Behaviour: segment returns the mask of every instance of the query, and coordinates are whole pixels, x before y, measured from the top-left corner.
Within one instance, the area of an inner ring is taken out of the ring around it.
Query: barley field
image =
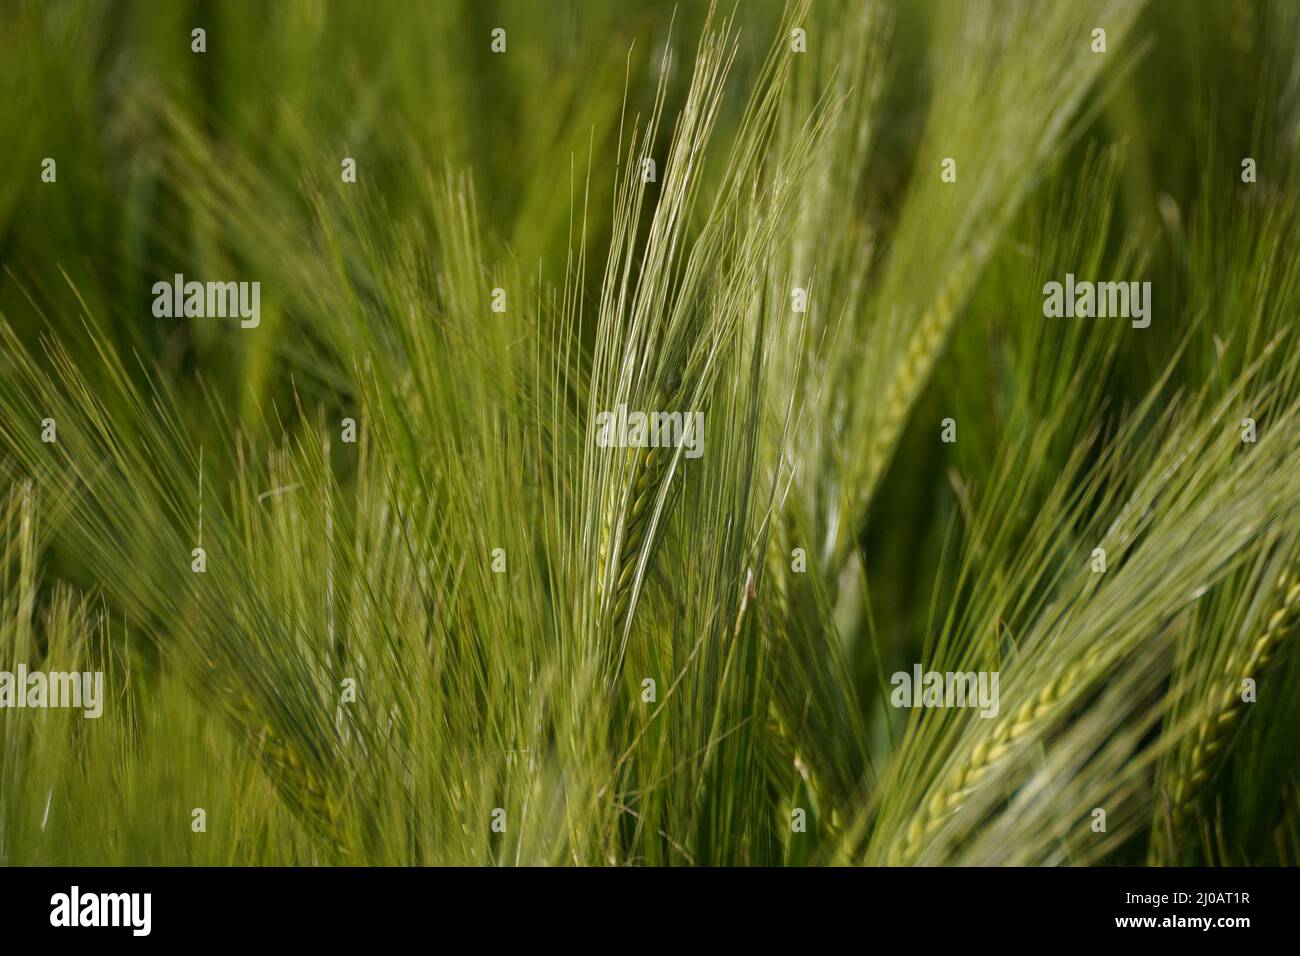
[[[1284,0],[809,0],[542,2],[12,0],[0,26],[0,802],[0,865],[1088,866],[1295,865],[1300,853],[1300,5]]]

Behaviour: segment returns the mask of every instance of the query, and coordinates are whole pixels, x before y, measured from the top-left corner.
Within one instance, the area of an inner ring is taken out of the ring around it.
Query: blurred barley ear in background
[[[1094,865],[1285,864],[1300,862],[1300,346],[1299,7],[1289,2],[766,0],[735,5],[627,3],[18,0],[0,37],[0,504],[0,670],[103,671],[105,713],[0,707],[0,864]],[[1089,282],[1151,282],[1152,320],[1045,317],[1042,288],[1070,274]],[[597,447],[594,422],[615,408],[703,414],[702,450]],[[891,705],[893,673],[999,674],[999,711]],[[155,312],[153,287],[178,275],[199,283],[258,283],[260,319]]]

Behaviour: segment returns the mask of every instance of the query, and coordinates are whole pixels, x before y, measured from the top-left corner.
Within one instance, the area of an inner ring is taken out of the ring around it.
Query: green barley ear
[[[327,844],[341,852],[342,847],[335,829],[343,818],[344,803],[338,790],[338,782],[312,758],[304,758],[301,750],[286,735],[278,734],[267,724],[263,724],[252,740],[255,751],[281,795],[298,816]]]
[[[1151,863],[1179,858],[1179,846],[1187,834],[1200,798],[1223,763],[1228,744],[1247,711],[1241,696],[1241,680],[1249,677],[1259,682],[1281,644],[1291,636],[1300,622],[1300,575],[1292,570],[1283,572],[1276,581],[1262,630],[1252,642],[1234,647],[1222,672],[1213,696],[1204,708],[1203,715],[1178,752],[1166,810],[1159,808],[1153,830]]]
[[[643,238],[635,220],[642,203],[650,200],[635,163],[630,163],[616,201],[615,229],[602,290],[588,400],[588,421],[625,403],[630,411],[708,412],[711,390],[727,375],[744,327],[757,306],[755,289],[763,289],[782,228],[800,201],[800,185],[835,107],[821,103],[807,115],[802,136],[773,150],[776,122],[792,67],[785,32],[779,33],[762,64],[755,92],[747,104],[717,196],[706,210],[695,209],[717,106],[738,46],[729,20],[704,34],[686,102],[678,117],[649,227]],[[618,635],[614,663],[621,660],[637,598],[661,525],[677,492],[677,470],[689,467],[680,448],[630,449],[622,456],[588,448],[582,478],[588,540],[594,544],[595,622]],[[660,120],[660,100],[643,136],[633,132],[629,154],[633,159],[654,143]],[[808,5],[795,2],[784,15],[786,24],[796,22]],[[699,226],[689,222],[696,211],[704,215]]]
[[[647,543],[650,520],[676,450],[670,447],[627,448],[622,453],[623,465],[620,478],[608,505],[602,526],[599,551],[600,571],[598,577],[602,614],[613,627],[624,625],[632,596],[635,576]],[[658,389],[649,408],[656,410],[682,409],[682,391],[680,387],[672,394],[665,388]]]
[[[1114,564],[1101,576],[1071,556],[1063,571],[1045,572],[1034,562],[1017,567],[1010,582],[998,567],[986,586],[1024,606],[1017,649],[1002,673],[1006,714],[989,720],[914,712],[900,752],[880,786],[885,791],[865,859],[904,863],[961,858],[997,860],[997,834],[1015,826],[1012,797],[1037,776],[1040,761],[1078,776],[1075,783],[1060,778],[1052,786],[1064,801],[1053,812],[1033,811],[1044,842],[1034,851],[1025,840],[1017,843],[1017,860],[1046,862],[1058,856],[1055,840],[1081,856],[1095,857],[1107,841],[1120,842],[1141,827],[1130,798],[1168,748],[1164,742],[1135,733],[1188,694],[1183,680],[1164,690],[1173,663],[1167,641],[1199,596],[1186,581],[1217,583],[1256,558],[1268,535],[1295,522],[1294,500],[1288,497],[1297,438],[1281,426],[1251,455],[1239,455],[1236,435],[1225,432],[1233,397],[1202,421],[1200,407],[1164,415],[1154,436],[1138,418],[1106,456],[1143,463],[1144,476],[1131,489],[1109,488],[1100,500],[1093,497],[1113,465],[1094,466],[1077,501],[1048,521],[1044,555],[1056,553],[1080,517],[1088,539],[1106,543]],[[1102,839],[1079,844],[1074,824],[1083,800],[1093,806],[1124,805],[1123,822]],[[931,666],[940,671],[981,668],[970,638],[954,643],[963,656]],[[1268,638],[1252,644],[1262,661],[1270,655],[1288,615],[1273,614]],[[1105,705],[1090,692],[1108,674],[1100,693],[1109,700],[1122,681],[1133,680],[1133,693]],[[954,644],[950,621],[935,642],[939,651]],[[1190,457],[1202,466],[1194,475],[1171,466]],[[1300,408],[1279,409],[1279,420],[1294,423]],[[979,627],[987,611],[972,620],[959,618],[960,628]],[[1234,387],[1241,391],[1257,383],[1246,375]],[[1123,777],[1110,778],[1117,763],[1126,767]],[[862,833],[866,821],[859,821],[848,836]],[[986,606],[996,610],[1007,599],[998,597]],[[1034,745],[1042,745],[1043,761],[1035,760]]]
[[[873,428],[866,461],[865,484],[868,499],[877,486],[895,448],[910,411],[925,386],[946,342],[963,300],[973,283],[979,264],[987,255],[964,254],[957,262],[940,292],[920,317],[885,387]]]
[[[1006,716],[999,719],[988,736],[976,745],[967,758],[918,810],[904,830],[902,838],[891,847],[888,858],[891,865],[906,865],[914,862],[926,839],[934,835],[950,816],[962,809],[970,795],[1001,762],[1009,757],[1027,739],[1039,739],[1061,716],[1063,704],[1077,698],[1078,694],[1101,674],[1106,659],[1101,647],[1088,653],[1081,661],[1062,669],[1054,679],[1047,681],[1037,695]]]
[[[1076,41],[1097,22],[1106,22],[1111,43],[1123,43],[1143,5],[1099,1],[1042,9],[1031,3],[1010,3],[996,10],[962,3],[939,3],[936,42],[954,66],[940,76],[896,235],[876,282],[860,303],[856,343],[843,357],[857,366],[852,381],[867,378],[877,398],[851,406],[845,441],[851,451],[843,484],[846,496],[830,534],[839,558],[851,547],[898,443],[899,437],[979,277],[1038,180],[1058,160],[1084,110],[1084,97],[1108,77],[1104,61]],[[948,157],[958,160],[958,180],[946,184],[939,177],[940,163]]]

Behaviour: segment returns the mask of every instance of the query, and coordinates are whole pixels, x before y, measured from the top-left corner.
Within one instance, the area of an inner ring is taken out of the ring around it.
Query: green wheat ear
[[[1226,680],[1214,706],[1197,726],[1193,736],[1193,743],[1170,794],[1170,809],[1167,825],[1156,826],[1153,850],[1162,859],[1172,843],[1176,844],[1187,828],[1202,792],[1219,768],[1228,736],[1245,711],[1240,695],[1240,680],[1267,668],[1280,644],[1300,621],[1300,574],[1285,571],[1279,578],[1276,588],[1277,603],[1266,621],[1263,632],[1253,644],[1239,648],[1229,659],[1224,675]]]

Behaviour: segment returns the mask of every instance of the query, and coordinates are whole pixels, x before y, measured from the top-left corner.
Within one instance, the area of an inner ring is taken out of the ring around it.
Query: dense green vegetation
[[[0,20],[0,670],[104,671],[105,711],[0,708],[0,864],[1292,864],[1300,859],[1300,254],[1300,6],[1286,1],[813,2],[509,2],[52,0],[8,3]],[[617,407],[704,413],[703,451],[598,448],[594,421]],[[891,707],[891,675],[914,669],[999,674],[999,710]],[[1044,315],[1045,283],[1150,282],[1150,321]],[[258,322],[158,312],[154,284],[259,282]]]

